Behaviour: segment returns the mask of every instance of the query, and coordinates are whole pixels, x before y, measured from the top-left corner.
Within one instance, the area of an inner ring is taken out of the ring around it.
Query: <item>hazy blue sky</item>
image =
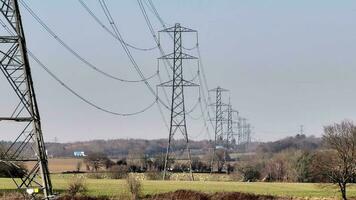
[[[208,81],[209,87],[221,86],[231,90],[231,99],[234,106],[243,116],[248,118],[254,127],[254,138],[260,140],[272,140],[295,134],[299,131],[299,125],[304,124],[306,134],[321,135],[323,125],[346,119],[356,119],[356,81],[354,77],[356,73],[356,1],[350,0],[217,0],[152,0],[163,18],[169,25],[179,22],[183,25],[198,30],[202,56]],[[38,66],[32,62],[33,75],[46,139],[52,141],[55,136],[61,141],[118,138],[166,138],[168,134],[156,107],[141,115],[127,118],[114,116],[93,109],[74,97],[52,79]],[[106,78],[89,69],[59,45],[22,8],[28,47],[61,78],[81,94],[100,105],[118,112],[129,112],[138,110],[148,105],[154,98],[143,84],[130,84],[117,82]],[[131,79],[138,78],[119,44],[115,41],[93,21],[76,0],[47,1],[33,0],[27,2],[54,31],[83,56],[104,70],[121,77]],[[143,47],[155,45],[135,0],[107,0],[108,5],[127,42]],[[155,73],[159,51],[143,52],[131,51],[146,75]],[[192,138],[208,138],[207,134],[198,135],[203,123],[186,118]],[[8,86],[1,75],[0,82],[1,99],[0,109],[6,110],[6,102],[10,100]],[[97,0],[86,0],[87,4],[107,24]],[[186,96],[188,109],[192,106],[197,98],[197,89],[190,89]],[[196,71],[196,66],[189,62],[185,69],[189,77]],[[158,21],[149,13],[156,30],[160,29]],[[165,44],[166,51],[171,52],[171,44]],[[158,80],[153,80],[151,85],[156,85]],[[200,112],[194,112],[193,116],[198,116]],[[191,55],[196,55],[196,51],[191,51]],[[165,110],[167,121],[169,112]]]

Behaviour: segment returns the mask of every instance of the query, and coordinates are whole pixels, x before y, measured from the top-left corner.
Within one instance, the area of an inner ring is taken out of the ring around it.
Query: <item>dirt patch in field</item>
[[[271,196],[263,195],[258,195],[242,193],[234,192],[228,192],[211,194],[207,194],[199,192],[186,190],[178,190],[178,191],[160,194],[154,195],[150,197],[145,198],[145,200],[290,200],[290,198],[283,198]]]

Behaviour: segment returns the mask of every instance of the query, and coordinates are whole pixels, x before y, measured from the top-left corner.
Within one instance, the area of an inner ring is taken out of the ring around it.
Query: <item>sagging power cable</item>
[[[121,39],[118,41],[123,41],[123,38],[121,33],[111,14],[110,10],[109,10],[105,1],[106,0],[98,0],[103,11],[112,28],[115,35]],[[129,59],[136,71],[142,79],[145,79],[145,77],[142,72],[139,66],[136,61],[132,55],[130,50],[125,43],[121,42],[120,43],[121,45]],[[160,99],[156,92],[153,88],[147,81],[143,81],[152,94],[156,97],[157,97],[157,99],[166,109],[170,109],[169,108],[164,102],[162,99]]]
[[[28,3],[27,3],[22,0],[20,0],[20,2],[23,6],[29,13],[45,30],[48,33],[63,47],[88,67],[97,72],[103,75],[108,78],[123,82],[134,83],[144,82],[149,80],[157,76],[157,72],[156,72],[152,75],[146,78],[143,78],[139,80],[131,80],[125,79],[112,75],[109,73],[102,70],[92,63],[86,59],[75,50],[71,47],[52,30],[29,6]]]
[[[95,14],[87,5],[83,0],[78,0],[81,5],[86,11],[94,20],[97,23],[108,33],[113,37],[115,38],[113,39],[119,40],[129,47],[136,50],[147,51],[153,50],[159,47],[157,46],[159,45],[152,46],[154,47],[146,48],[138,47],[135,45],[130,44],[123,40],[122,40],[115,35],[98,17]]]
[[[83,102],[101,111],[114,115],[126,117],[140,114],[148,110],[154,106],[158,100],[157,98],[145,108],[135,112],[129,113],[121,113],[110,110],[99,106],[81,95],[77,92],[75,91],[60,79],[42,62],[27,48],[28,55],[42,68],[55,80],[72,94],[78,98]],[[1,25],[10,35],[15,36],[15,34],[8,28],[4,22],[0,18],[0,23]]]

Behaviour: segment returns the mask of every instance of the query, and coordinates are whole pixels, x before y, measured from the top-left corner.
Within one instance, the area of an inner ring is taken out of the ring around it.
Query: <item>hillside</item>
[[[72,157],[74,151],[83,151],[87,153],[94,152],[101,152],[113,158],[125,157],[131,154],[136,154],[148,155],[150,156],[165,153],[166,149],[167,141],[166,139],[149,140],[139,139],[117,139],[113,140],[97,140],[81,142],[65,143],[47,143],[48,154],[54,157]],[[313,150],[319,148],[321,145],[321,139],[313,136],[297,135],[293,137],[288,137],[274,142],[258,143],[250,143],[248,150],[250,152],[255,152],[260,151],[264,152],[277,153],[287,149],[308,150]],[[205,139],[201,141],[191,141],[190,146],[193,155],[201,155],[207,153],[212,147],[211,143]],[[173,149],[178,151],[179,150],[184,149],[184,140],[181,140],[176,141]],[[234,145],[232,151],[237,152],[241,151],[241,146]]]

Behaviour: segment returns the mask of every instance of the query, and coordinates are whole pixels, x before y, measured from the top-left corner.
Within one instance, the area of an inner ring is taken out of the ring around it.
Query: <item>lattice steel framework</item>
[[[0,162],[5,164],[12,168],[16,168],[20,169],[19,165],[26,162],[30,162],[29,166],[34,166],[23,174],[26,174],[21,178],[17,178],[13,177],[13,180],[19,190],[35,191],[39,189],[40,193],[44,193],[40,195],[35,192],[25,198],[35,199],[40,198],[48,199],[52,197],[52,189],[45,146],[42,133],[40,116],[37,103],[36,98],[27,51],[25,36],[22,23],[18,2],[18,0],[0,0],[1,7],[0,11],[4,19],[3,26],[6,30],[8,34],[0,36],[0,71],[4,74],[6,79],[19,100],[19,103],[13,102],[17,105],[12,113],[1,113],[0,122],[15,123],[22,127],[20,132],[11,144],[6,146],[7,150],[0,155]],[[0,131],[4,134],[5,131]]]
[[[248,146],[251,142],[251,125],[248,123],[246,118],[243,118],[239,119],[239,127],[240,125],[239,132],[239,145],[242,145],[244,151],[248,149]]]
[[[213,153],[211,163],[211,171],[213,171],[214,166],[214,162],[216,151],[217,146],[224,146],[224,135],[223,124],[226,120],[224,117],[223,107],[227,106],[227,104],[223,103],[222,100],[222,93],[224,92],[228,92],[228,90],[220,87],[219,85],[218,87],[213,89],[209,90],[209,92],[214,92],[215,94],[216,101],[215,103],[210,105],[215,107],[215,119],[209,119],[215,122],[214,144],[213,149]]]
[[[183,73],[183,59],[198,59],[195,57],[182,52],[182,33],[192,32],[196,33],[196,31],[188,28],[183,27],[177,22],[174,27],[167,28],[159,32],[165,32],[169,34],[173,34],[174,46],[173,53],[164,56],[159,59],[166,59],[171,60],[173,64],[172,67],[173,74],[172,75],[173,79],[167,82],[165,82],[159,85],[161,87],[168,87],[172,88],[171,109],[170,125],[169,136],[166,154],[165,158],[163,179],[165,179],[166,175],[171,152],[172,148],[172,142],[176,133],[179,132],[183,135],[184,139],[185,139],[189,162],[189,168],[192,181],[194,178],[192,172],[192,165],[191,154],[189,146],[189,141],[186,122],[186,115],[184,99],[184,87],[200,86],[196,84],[186,80],[184,80]]]
[[[237,117],[238,115],[238,111],[233,109],[231,103],[229,102],[227,110],[224,112],[227,112],[227,127],[225,139],[225,147],[227,151],[230,147],[230,144],[232,140],[235,137],[236,133],[234,129],[234,125],[238,123],[234,120],[234,113]]]
[[[243,128],[242,124],[243,122],[243,118],[239,117],[238,120],[238,125],[237,123],[238,129],[238,145],[242,144],[243,142],[243,138],[242,140],[243,136]]]

